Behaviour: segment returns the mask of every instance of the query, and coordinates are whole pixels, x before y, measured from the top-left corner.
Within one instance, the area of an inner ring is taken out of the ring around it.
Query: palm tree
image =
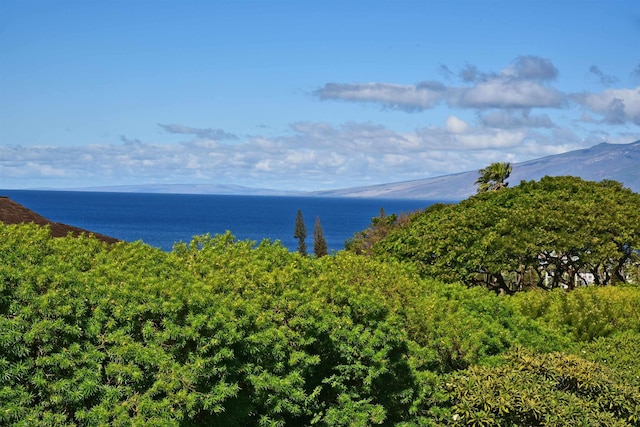
[[[510,163],[493,163],[488,166],[479,170],[480,177],[476,180],[475,184],[478,184],[478,193],[497,190],[508,186],[508,182],[506,182],[512,170]]]

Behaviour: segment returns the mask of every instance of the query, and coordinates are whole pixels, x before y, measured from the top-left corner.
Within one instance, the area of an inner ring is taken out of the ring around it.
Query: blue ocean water
[[[330,252],[343,249],[345,241],[355,233],[366,228],[383,207],[388,214],[421,210],[435,202],[414,200],[342,198],[209,195],[121,193],[61,191],[0,190],[0,195],[4,195],[51,220],[71,225],[127,241],[141,240],[150,245],[169,251],[175,242],[188,242],[196,235],[225,233],[228,229],[238,239],[259,242],[265,239],[278,240],[291,250],[297,250],[297,240],[293,238],[295,220],[298,208],[302,211],[307,230],[307,246],[312,253],[313,245],[313,229],[316,217],[319,217]]]

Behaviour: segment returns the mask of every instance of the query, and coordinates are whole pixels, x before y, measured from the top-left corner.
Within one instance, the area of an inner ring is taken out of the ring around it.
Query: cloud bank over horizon
[[[444,106],[452,110],[441,125],[419,128],[407,132],[368,122],[347,122],[336,125],[326,122],[293,122],[286,134],[278,136],[241,136],[216,128],[197,128],[179,124],[156,124],[161,131],[182,138],[178,143],[160,143],[121,136],[121,144],[91,144],[69,147],[41,145],[0,147],[1,168],[4,186],[18,186],[21,179],[27,177],[43,185],[52,177],[63,186],[77,186],[79,182],[91,185],[112,185],[128,183],[221,183],[289,190],[312,190],[342,188],[345,182],[352,186],[426,178],[477,169],[493,161],[518,162],[586,147],[602,142],[629,143],[640,138],[640,88],[605,88],[599,93],[564,93],[552,85],[560,72],[549,59],[532,56],[521,56],[497,73],[480,71],[477,67],[467,64],[456,74],[461,85],[449,85],[435,81],[406,85],[391,83],[327,83],[313,94],[321,100],[377,104],[382,108],[414,113]],[[584,131],[597,122],[620,127],[618,132],[603,132],[597,128]],[[615,80],[595,66],[588,71],[612,84]],[[454,114],[454,109],[471,110],[474,120],[467,120]],[[549,114],[558,111],[571,118],[563,124],[556,122]]]

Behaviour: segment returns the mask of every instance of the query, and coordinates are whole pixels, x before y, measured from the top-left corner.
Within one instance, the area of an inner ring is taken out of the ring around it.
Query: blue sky
[[[496,161],[518,162],[602,143],[629,143],[640,139],[640,2],[634,1],[300,1],[0,0],[0,188],[65,188],[106,185],[191,183],[230,184],[288,190],[321,190],[418,179],[478,169]]]

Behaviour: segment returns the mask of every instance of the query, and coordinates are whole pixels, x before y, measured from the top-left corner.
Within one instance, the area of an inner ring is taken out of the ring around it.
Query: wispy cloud
[[[443,98],[446,93],[446,89],[443,84],[425,82],[414,85],[406,85],[383,83],[374,83],[352,84],[328,83],[315,93],[321,100],[337,100],[378,103],[388,108],[410,111],[418,111],[431,108],[438,104]]]
[[[638,64],[631,74],[632,76],[635,80],[640,82],[640,63],[638,63]]]
[[[158,126],[168,133],[177,134],[194,135],[198,137],[198,138],[216,140],[237,140],[239,136],[227,132],[221,129],[203,128],[196,128],[175,124],[158,124]]]
[[[469,64],[468,63],[460,70],[459,75],[463,82],[472,83],[486,78],[478,69],[475,65]]]
[[[589,68],[589,72],[593,75],[598,79],[600,83],[606,86],[609,86],[617,82],[619,80],[614,76],[605,74],[598,66],[593,65]]]
[[[556,126],[548,115],[545,114],[537,115],[532,114],[527,110],[510,111],[506,110],[494,110],[479,115],[482,125],[493,128],[509,129],[518,128],[552,128]]]

